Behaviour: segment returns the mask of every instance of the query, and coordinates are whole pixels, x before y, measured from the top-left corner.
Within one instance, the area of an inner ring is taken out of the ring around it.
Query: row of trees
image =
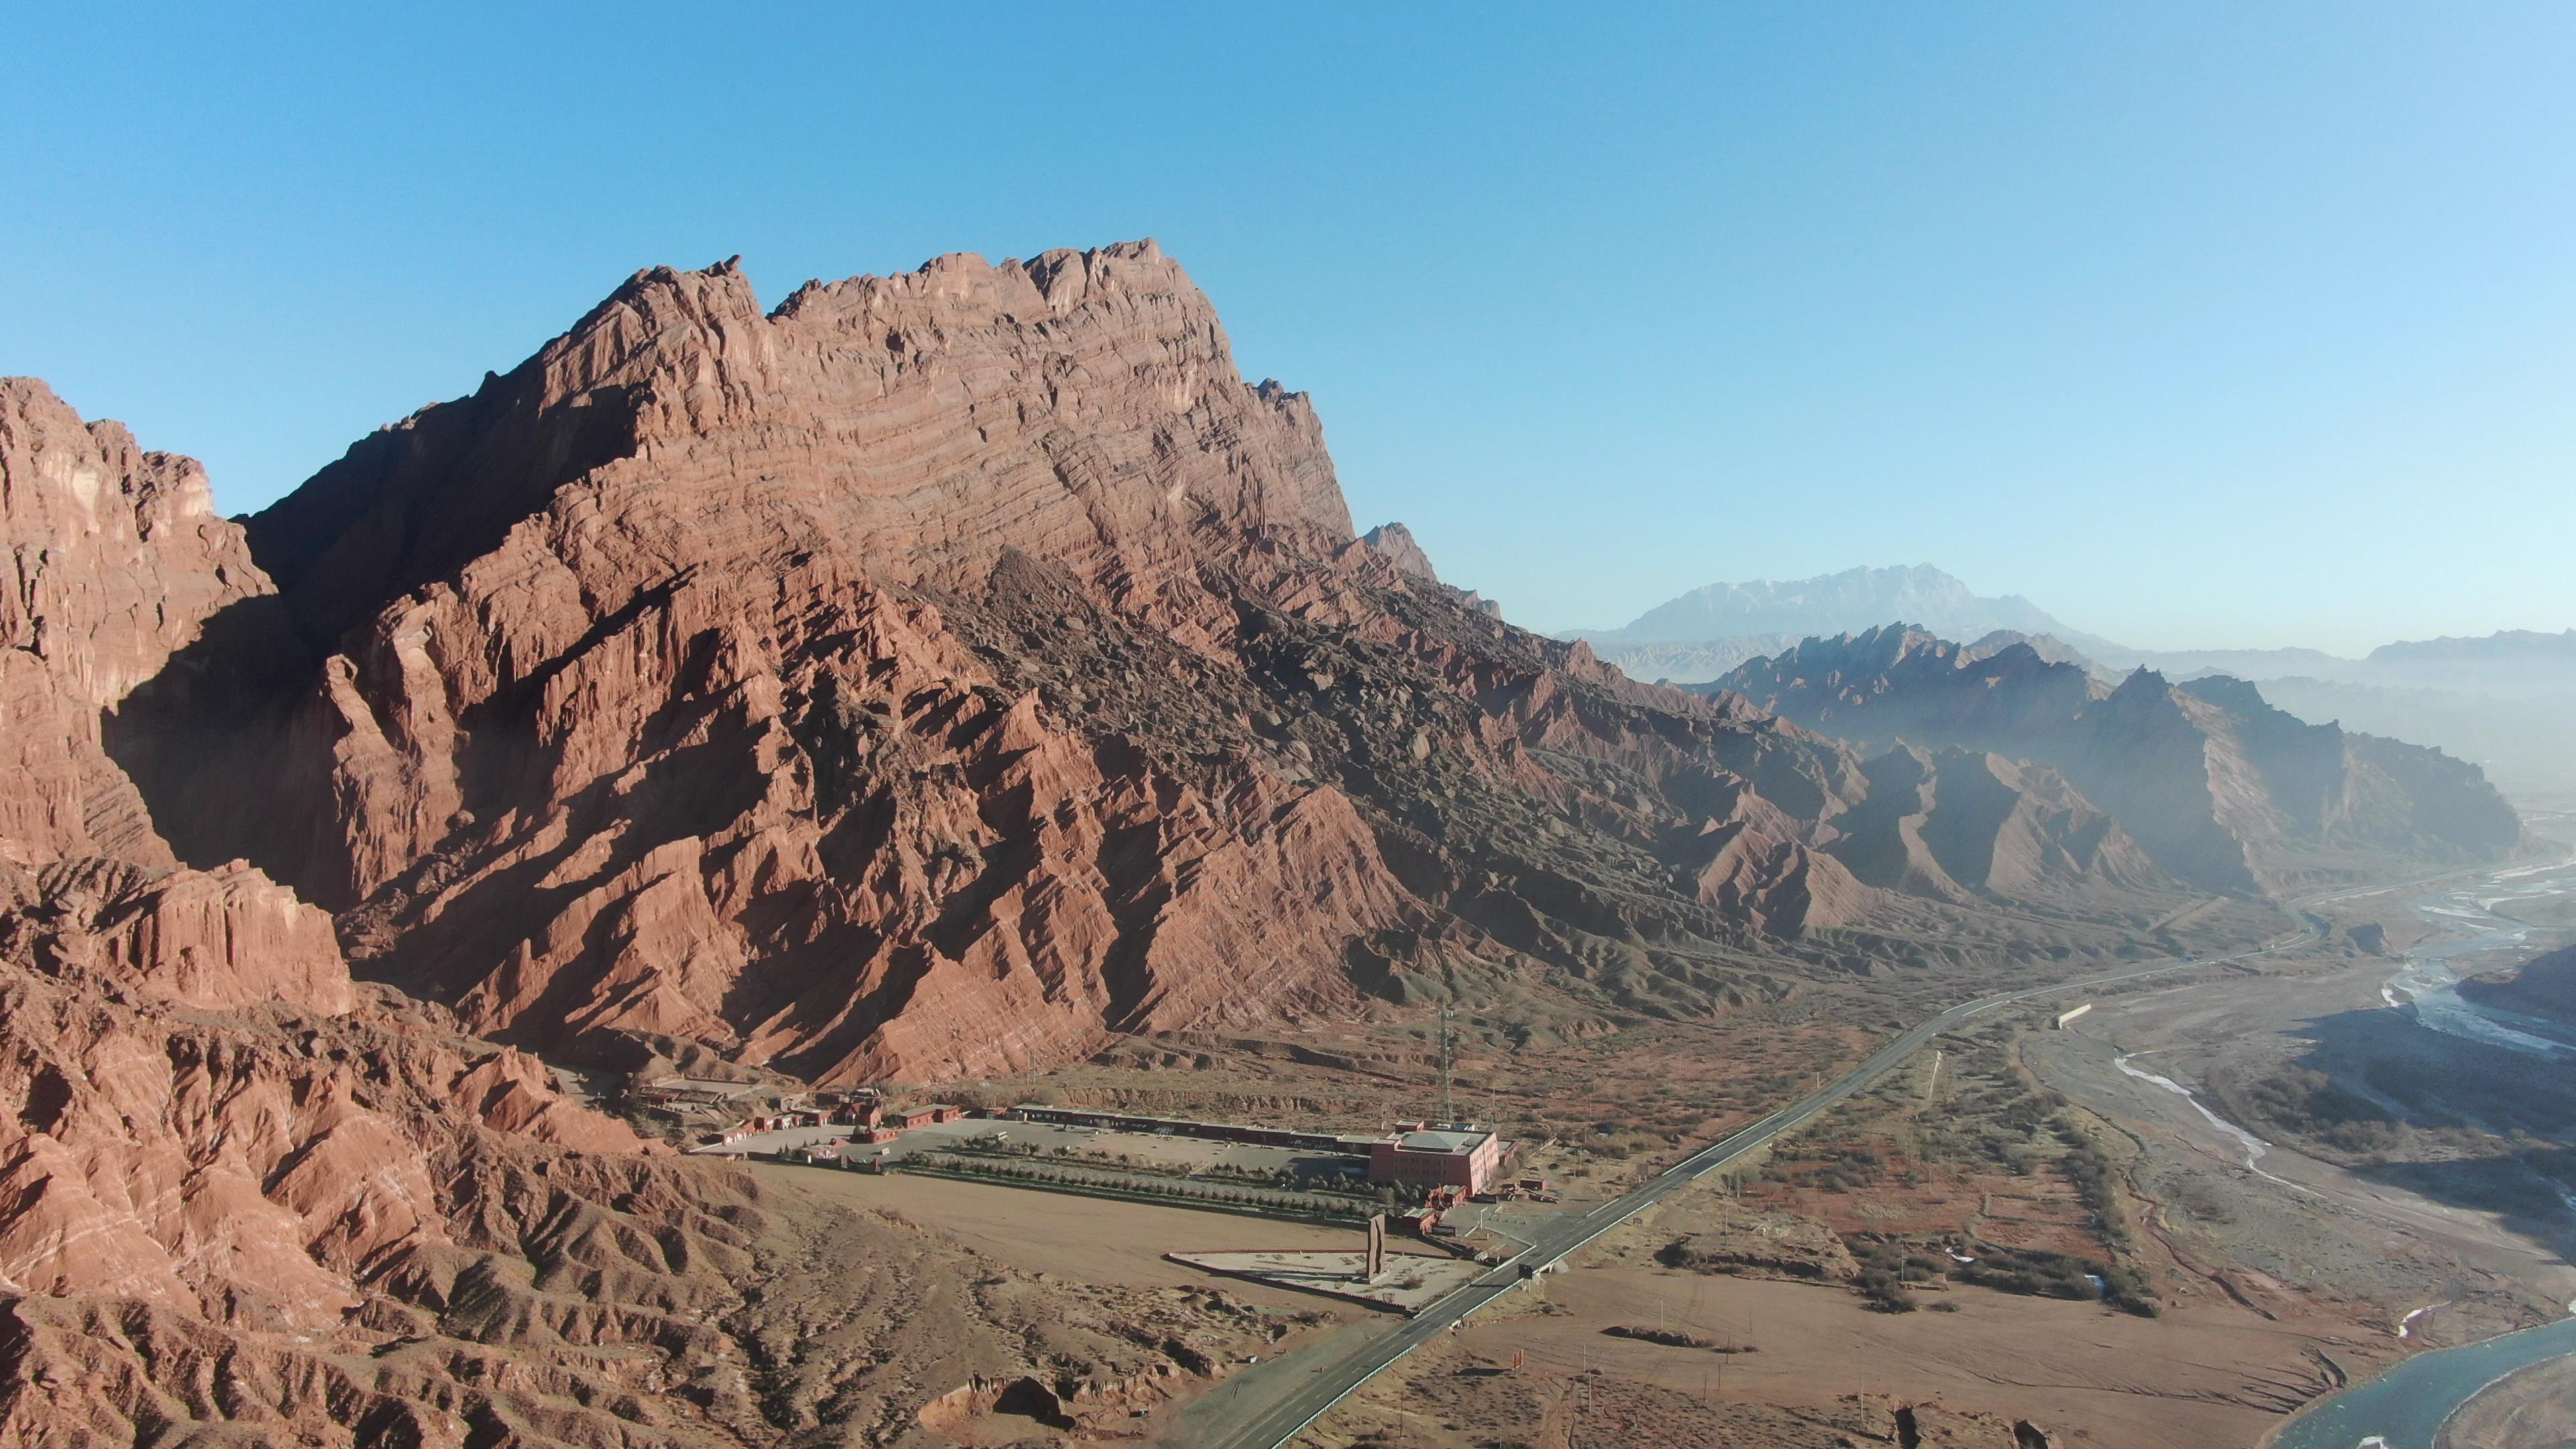
[[[1367,1204],[1306,1194],[1222,1186],[1183,1179],[1155,1178],[1055,1166],[1040,1162],[1020,1162],[962,1157],[944,1153],[919,1153],[902,1160],[898,1165],[1043,1185],[1091,1188],[1307,1215],[1366,1217],[1373,1209]]]

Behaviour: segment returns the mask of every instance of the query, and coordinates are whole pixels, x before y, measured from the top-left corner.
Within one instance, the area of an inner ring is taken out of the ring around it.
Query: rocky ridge
[[[2198,890],[2275,892],[2387,870],[2402,861],[2471,861],[2503,859],[2526,845],[2520,819],[2474,768],[2433,750],[2303,722],[2270,706],[2253,685],[2216,675],[2176,685],[2143,668],[2113,687],[2095,680],[2080,664],[2047,659],[2025,642],[1966,649],[1918,629],[1894,624],[1832,639],[1810,638],[1794,649],[1741,666],[1709,689],[1744,696],[1801,724],[1857,743],[1967,749],[2044,765],[2061,778],[2051,788],[2115,824],[2138,848],[2120,871],[2132,877],[2145,865]]]
[[[116,424],[85,425],[39,385],[0,381],[0,499],[19,580],[8,617],[16,681],[0,746],[56,769],[12,775],[0,852],[0,1134],[0,1445],[70,1447],[104,1442],[655,1446],[854,1442],[900,1437],[921,1409],[975,1374],[1040,1375],[1072,1404],[1152,1402],[1263,1335],[1231,1314],[1169,1294],[1067,1293],[991,1267],[909,1226],[811,1214],[732,1169],[658,1155],[620,1124],[563,1095],[537,1059],[458,1032],[451,1013],[351,979],[329,916],[243,862],[179,869],[131,783],[98,748],[101,720],[235,608],[275,605],[239,527],[214,518],[193,461],[139,451]]]
[[[947,256],[910,275],[808,285],[765,314],[737,267],[641,273],[523,366],[373,437],[247,525],[251,552],[277,585],[112,714],[109,740],[186,859],[248,858],[332,909],[361,972],[454,1007],[470,1030],[614,1064],[680,1041],[827,1082],[970,1075],[1065,1062],[1127,1034],[1270,1020],[1456,970],[1560,972],[1631,1006],[1698,1012],[1758,993],[1783,940],[1824,960],[1919,951],[1869,925],[1878,895],[1823,846],[1870,785],[1850,750],[1741,707],[1634,684],[1576,645],[1527,636],[1437,577],[1401,526],[1354,538],[1313,411],[1301,394],[1239,380],[1208,301],[1150,242],[1001,263]],[[255,760],[263,808],[243,808]]]

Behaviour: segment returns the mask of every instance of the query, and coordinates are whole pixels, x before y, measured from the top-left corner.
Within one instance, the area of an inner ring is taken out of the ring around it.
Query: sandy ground
[[[2576,1360],[2557,1359],[2518,1372],[2480,1392],[2443,1426],[2439,1449],[2558,1449],[2576,1442]]]
[[[1347,1441],[1367,1425],[1419,1433],[1424,1447],[1516,1442],[1534,1429],[1515,1403],[1581,1384],[1665,1393],[1677,1424],[1698,1404],[1711,1442],[1734,1442],[1765,1413],[1825,1409],[1858,1393],[2032,1422],[2059,1443],[2126,1449],[2255,1444],[2308,1400],[2418,1347],[2476,1339],[2526,1322],[2546,1303],[2576,1297],[2576,1270],[2509,1221],[2337,1168],[2276,1144],[2258,1156],[2175,1092],[2118,1069],[2119,1055],[2190,1086],[2218,1059],[2257,1061],[2300,1050],[2314,1020],[2376,1006],[2389,963],[2306,961],[2292,971],[2104,999],[2076,1031],[2034,1031],[2019,1039],[2026,1068],[2125,1136],[2123,1164],[2145,1196],[2125,1195],[2139,1266],[2165,1311],[2150,1320],[2083,1302],[2016,1296],[1963,1285],[1920,1293],[1950,1311],[1877,1314],[1850,1288],[1689,1273],[1653,1261],[1687,1198],[1611,1236],[1564,1274],[1547,1278],[1546,1303],[1472,1324],[1457,1337],[1458,1365],[1431,1358],[1329,1423]],[[1979,1230],[1989,1238],[2080,1229],[2082,1209],[2043,1176],[2021,1189],[2031,1200],[1988,1201]],[[1654,1325],[1757,1346],[1753,1354],[1720,1355],[1607,1336],[1605,1327]],[[1879,1195],[1814,1195],[1798,1205],[1844,1231],[1909,1229],[1911,1222],[1840,1220]],[[2410,1311],[2430,1305],[2405,1338],[2394,1331]]]
[[[1371,1310],[1314,1295],[1206,1273],[1167,1261],[1162,1254],[1177,1251],[1327,1251],[1363,1249],[1365,1234],[1247,1216],[1122,1202],[949,1179],[761,1165],[753,1170],[800,1185],[829,1200],[886,1212],[942,1232],[975,1251],[1025,1269],[1098,1284],[1216,1289],[1239,1301],[1285,1312],[1324,1312],[1338,1316],[1370,1314]],[[1402,1242],[1390,1241],[1390,1255],[1407,1251]]]
[[[1332,1251],[1365,1249],[1365,1234],[1247,1216],[1114,1201],[956,1180],[755,1164],[765,1179],[798,1185],[819,1202],[863,1212],[882,1212],[939,1231],[968,1249],[1025,1270],[1084,1284],[1195,1290],[1275,1320],[1278,1336],[1261,1356],[1320,1350],[1391,1330],[1404,1322],[1401,1315],[1300,1291],[1192,1270],[1162,1257],[1169,1251]],[[1194,1440],[1187,1414],[1203,1401],[1231,1401],[1242,1392],[1233,1376],[1242,1360],[1221,1361],[1214,1381],[1189,1379],[1148,1414],[1124,1426],[1136,1443],[1187,1444]],[[1057,1441],[1032,1421],[998,1414],[952,1436],[977,1444]],[[1391,1240],[1390,1257],[1429,1251]]]
[[[2576,1273],[2558,1253],[2493,1213],[2446,1203],[2318,1161],[2274,1141],[2249,1166],[2247,1147],[2202,1116],[2190,1099],[2118,1070],[2117,1057],[2130,1052],[2130,1065],[2196,1088],[2215,1064],[2285,1061],[2310,1045],[2315,1020],[2382,1008],[2378,987],[2393,967],[2373,961],[2300,978],[2252,978],[2107,1002],[2072,1031],[2025,1038],[2022,1058],[2043,1081],[2120,1126],[2141,1144],[2146,1159],[2130,1173],[2158,1202],[2148,1222],[2186,1274],[2212,1280],[2223,1262],[2254,1270],[2230,1284],[2261,1300],[2264,1279],[2303,1286],[2312,1298],[2336,1301],[2355,1321],[2389,1332],[2414,1308],[2443,1304],[2415,1321],[2408,1344],[2419,1347],[2464,1342],[2530,1323],[2576,1295]],[[2204,1218],[2176,1205],[2205,1191],[2223,1206]]]
[[[1934,1297],[1956,1303],[1958,1312],[1876,1313],[1845,1289],[1622,1266],[1583,1268],[1550,1281],[1546,1297],[1565,1312],[1474,1324],[1460,1335],[1463,1348],[1500,1361],[1521,1352],[1540,1372],[1571,1376],[1589,1368],[1699,1397],[1822,1406],[1856,1391],[2028,1419],[2056,1436],[2051,1442],[2121,1449],[2167,1449],[2180,1445],[2249,1445],[2327,1382],[2311,1334],[2228,1304],[2197,1307],[2151,1321],[2087,1304],[1961,1288]],[[1688,1332],[1755,1345],[1754,1354],[1718,1355],[1605,1336],[1604,1325],[1657,1323],[1659,1315]]]
[[[1386,1269],[1376,1279],[1365,1279],[1366,1252],[1304,1252],[1274,1250],[1242,1253],[1184,1253],[1186,1263],[1223,1276],[1270,1282],[1336,1297],[1357,1299],[1409,1313],[1416,1312],[1475,1280],[1488,1269],[1471,1260],[1390,1254]]]

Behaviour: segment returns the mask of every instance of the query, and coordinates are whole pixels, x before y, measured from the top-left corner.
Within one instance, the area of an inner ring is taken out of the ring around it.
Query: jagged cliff
[[[203,704],[228,705],[245,649],[274,649],[284,616],[238,525],[215,518],[193,461],[140,451],[117,424],[86,425],[39,384],[0,379],[0,523],[17,569],[6,616],[10,678],[0,744],[23,767],[0,780],[0,1138],[0,1446],[174,1443],[457,1446],[774,1444],[827,1422],[898,1427],[975,1367],[1019,1367],[1043,1323],[1053,1372],[1156,1385],[1193,1372],[1156,1343],[1239,1352],[1247,1329],[1152,1293],[1064,1295],[893,1224],[786,1216],[741,1172],[648,1151],[625,1126],[561,1094],[542,1062],[457,1031],[451,1014],[351,980],[329,916],[243,862],[179,869],[131,782],[97,746],[140,679]]]
[[[828,1422],[896,1431],[971,1364],[1021,1373],[1038,1323],[1055,1380],[1150,1385],[1206,1361],[1145,1344],[1225,1345],[1249,1330],[1192,1302],[1026,1282],[889,1225],[784,1213],[739,1173],[649,1154],[624,1127],[563,1096],[529,1047],[614,1060],[685,1043],[833,1081],[1061,1063],[1124,1033],[1287,1015],[1465,974],[1526,972],[1637,1011],[1700,1012],[1784,989],[1779,972],[1939,960],[1828,847],[1873,788],[1857,754],[1739,704],[1636,685],[1574,647],[1511,630],[1392,530],[1355,539],[1305,400],[1237,379],[1207,302],[1150,244],[810,287],[763,314],[737,270],[643,273],[522,367],[380,433],[246,526],[213,517],[202,473],[17,381],[0,390],[0,495],[14,560],[0,846],[0,1181],[0,1444],[276,1433],[319,1444],[770,1444]]]
[[[0,768],[0,835],[36,857],[102,852],[165,867],[176,863],[131,783],[101,749],[101,711],[117,706],[137,685],[161,675],[173,654],[196,639],[209,619],[267,589],[239,527],[217,517],[205,474],[191,458],[143,450],[120,423],[87,424],[39,380],[0,377],[0,522],[12,562],[10,586],[0,600]]]
[[[906,276],[809,285],[764,314],[737,268],[643,272],[524,365],[370,438],[247,526],[252,553],[277,585],[112,714],[108,740],[187,859],[247,857],[333,909],[362,971],[455,1007],[472,1028],[550,1051],[689,1041],[828,1081],[974,1073],[1067,1061],[1118,1034],[1292,1014],[1445,962],[1566,969],[1657,1009],[1708,1009],[1771,941],[1866,927],[1874,894],[1820,846],[1869,784],[1849,750],[1748,710],[1633,684],[1574,646],[1517,632],[1437,576],[1400,526],[1355,539],[1307,400],[1237,376],[1212,308],[1175,263],[1144,243],[1000,264],[949,256]],[[1706,969],[1656,967],[1647,938],[1672,937]]]
[[[2418,863],[2502,859],[2525,843],[2519,817],[2473,767],[2428,749],[2300,721],[2268,705],[2250,683],[2215,676],[2176,686],[2143,669],[2114,687],[2102,686],[2077,664],[2047,659],[2025,642],[1966,648],[1902,624],[1808,641],[1793,649],[1742,665],[1709,689],[1738,694],[1807,726],[1854,742],[1963,748],[2046,765],[2134,841],[2144,858],[2117,871],[2132,877],[2143,863],[2200,890],[2280,890]]]

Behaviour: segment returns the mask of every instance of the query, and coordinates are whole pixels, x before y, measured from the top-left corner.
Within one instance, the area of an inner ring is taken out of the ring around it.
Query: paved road
[[[2269,945],[2228,955],[2100,974],[1980,998],[1953,1007],[1905,1032],[1831,1084],[1707,1147],[1628,1194],[1582,1214],[1564,1214],[1535,1231],[1529,1249],[1427,1309],[1392,1333],[1371,1337],[1318,1362],[1297,1354],[1246,1373],[1310,1379],[1235,1426],[1200,1425],[1209,1449],[1279,1449],[1368,1379],[1519,1285],[1525,1273],[1557,1262],[1681,1188],[1755,1150],[1871,1084],[1935,1037],[1985,1013],[2027,1000],[2296,949],[2319,941],[2324,927],[2305,910],[2325,901],[2404,887],[2370,887],[2328,892],[2286,903],[2306,927]]]

